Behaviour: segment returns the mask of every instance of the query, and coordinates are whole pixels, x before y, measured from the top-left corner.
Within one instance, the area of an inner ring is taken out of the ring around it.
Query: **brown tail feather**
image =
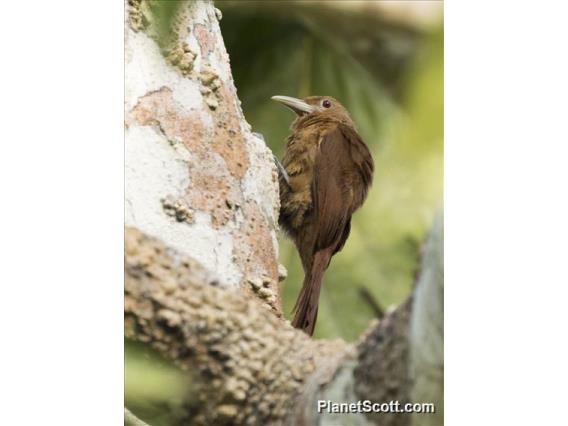
[[[302,288],[294,309],[296,313],[292,322],[293,326],[302,330],[309,335],[313,335],[314,330],[317,317],[320,291],[324,273],[328,266],[332,253],[328,250],[323,250],[315,254],[311,268],[306,274]]]

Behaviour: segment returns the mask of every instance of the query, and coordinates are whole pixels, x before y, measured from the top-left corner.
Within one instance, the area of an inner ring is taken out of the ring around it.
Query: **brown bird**
[[[350,233],[351,216],[364,202],[373,177],[374,165],[370,152],[355,129],[354,124],[347,110],[334,98],[327,96],[311,96],[302,100],[285,96],[273,96],[272,98],[293,110],[297,115],[291,127],[292,133],[287,139],[286,150],[280,170],[279,184],[281,205],[279,223],[295,243],[300,255],[305,275],[302,289],[294,307],[295,315],[292,325],[301,329],[311,336],[314,330],[317,316],[320,290],[324,274],[333,255],[342,249]]]

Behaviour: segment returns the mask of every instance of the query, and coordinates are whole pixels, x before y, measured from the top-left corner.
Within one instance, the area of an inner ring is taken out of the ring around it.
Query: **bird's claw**
[[[290,187],[289,176],[287,172],[277,157],[273,153],[273,156],[276,166],[278,170],[279,177],[283,179],[286,183]]]

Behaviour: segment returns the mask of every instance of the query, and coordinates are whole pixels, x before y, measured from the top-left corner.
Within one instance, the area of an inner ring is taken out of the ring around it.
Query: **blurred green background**
[[[362,137],[373,153],[376,169],[374,184],[365,205],[353,217],[351,234],[344,249],[333,258],[325,277],[315,337],[356,339],[376,314],[360,290],[364,288],[383,309],[403,301],[411,291],[418,262],[421,243],[436,211],[441,210],[443,193],[443,31],[442,2],[416,1],[215,1],[223,16],[220,24],[239,96],[247,119],[255,132],[262,133],[267,143],[278,157],[282,158],[285,139],[295,115],[269,98],[274,95],[301,97],[312,95],[331,95],[348,107]],[[142,345],[125,341],[125,404],[137,415],[155,425],[171,424],[190,388],[191,378]],[[280,261],[288,270],[288,277],[282,284],[285,314],[289,317],[304,277],[296,250],[284,235],[280,235]],[[165,22],[175,13],[177,2],[152,2],[152,11]]]
[[[421,242],[434,214],[442,205],[443,173],[443,22],[442,2],[316,1],[240,1],[216,1],[223,15],[220,25],[230,58],[234,78],[246,117],[255,132],[262,133],[268,145],[281,158],[294,114],[269,98],[273,95],[304,97],[310,95],[331,95],[344,104],[351,113],[361,135],[372,151],[376,166],[375,180],[367,202],[354,216],[351,234],[344,249],[334,257],[324,279],[315,338],[341,337],[348,340],[356,339],[376,314],[361,291],[364,287],[383,308],[400,303],[410,293],[417,264]],[[282,284],[285,313],[289,319],[303,279],[303,271],[294,246],[284,235],[280,235],[280,262],[288,268],[288,277]]]

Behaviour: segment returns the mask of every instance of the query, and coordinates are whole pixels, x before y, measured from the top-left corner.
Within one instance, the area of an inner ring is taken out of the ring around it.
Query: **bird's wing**
[[[361,206],[366,197],[368,191],[372,183],[374,170],[374,163],[369,150],[356,131],[351,127],[340,124],[339,128],[349,144],[350,161],[355,166],[356,174],[353,178],[354,181],[353,186],[359,190],[355,195],[354,206],[353,211]]]
[[[318,152],[315,161],[312,193],[317,231],[315,251],[333,246],[334,252],[339,251],[343,246],[349,234],[351,214],[363,203],[372,180],[373,164],[369,151],[358,135],[355,130],[343,125],[339,125],[322,134]]]

